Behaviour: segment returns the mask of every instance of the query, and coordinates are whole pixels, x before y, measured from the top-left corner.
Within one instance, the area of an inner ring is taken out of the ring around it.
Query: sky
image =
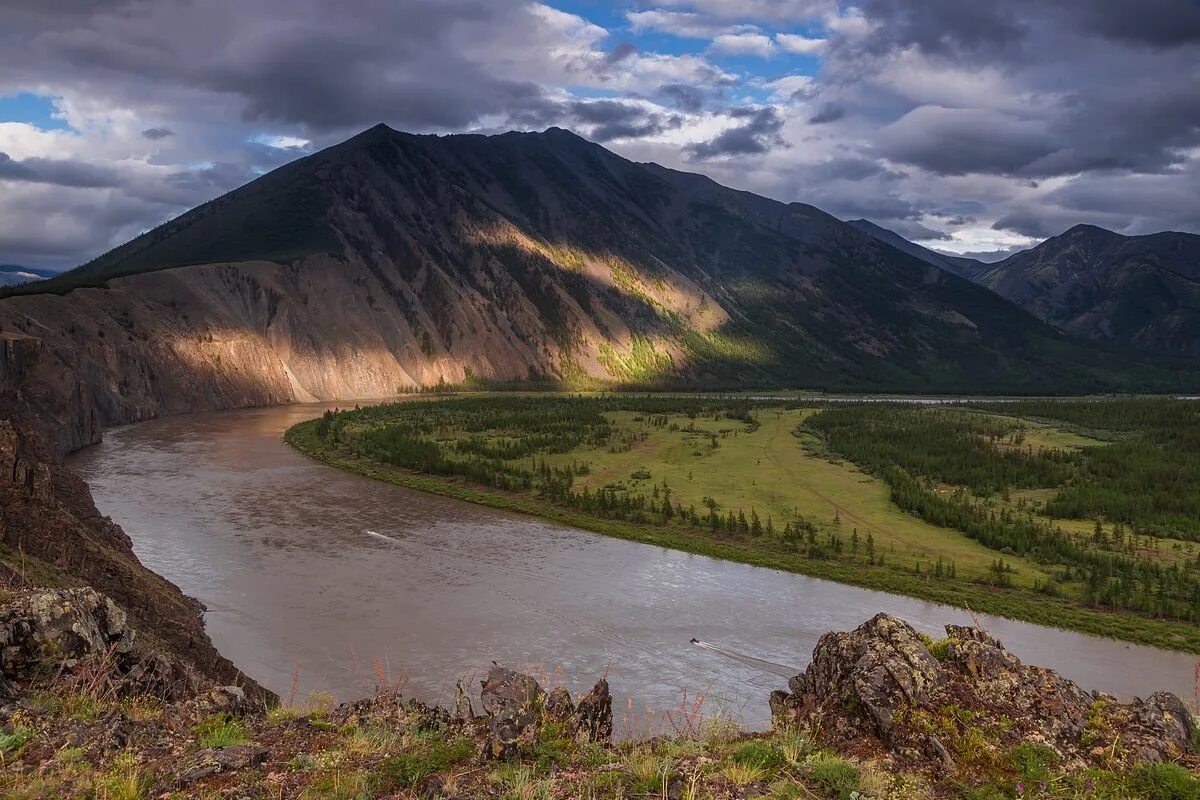
[[[1170,229],[1200,233],[1200,0],[858,0],[545,0],[3,0],[0,20],[0,263],[70,268],[262,173],[381,122],[410,132],[441,133],[568,128],[629,158],[707,174],[719,182],[788,202],[809,202],[843,219],[866,218],[930,247],[957,253],[1003,254],[1087,222],[1131,235]]]

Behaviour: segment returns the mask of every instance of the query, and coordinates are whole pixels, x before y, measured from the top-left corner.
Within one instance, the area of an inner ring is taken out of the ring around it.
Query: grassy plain
[[[618,427],[647,436],[628,451],[614,453],[603,447],[582,448],[549,459],[559,464],[586,458],[592,469],[576,483],[596,489],[621,482],[648,492],[653,484],[667,484],[680,504],[702,508],[705,498],[719,498],[722,510],[755,510],[764,521],[769,517],[777,528],[803,519],[815,524],[824,535],[835,531],[845,539],[857,532],[862,549],[869,534],[886,561],[912,567],[918,562],[930,570],[938,559],[955,563],[960,577],[977,578],[986,575],[997,554],[954,530],[935,526],[905,512],[891,502],[889,486],[846,460],[820,454],[813,435],[796,430],[815,408],[765,410],[759,414],[757,428],[734,420],[691,420],[685,415],[669,415],[667,426],[654,425],[632,412],[615,412],[609,416]],[[1031,587],[1034,579],[1046,580],[1046,573],[1025,559],[1012,559],[1014,584]],[[709,449],[702,436],[684,429],[691,423],[700,430],[719,435],[719,448]],[[639,480],[630,477],[643,470],[652,477]]]
[[[1014,618],[1190,652],[1200,652],[1200,629],[1185,621],[1171,621],[1082,602],[1082,583],[1052,563],[1000,552],[951,527],[931,523],[895,504],[887,482],[829,451],[824,442],[802,426],[818,409],[784,401],[754,408],[753,417],[731,418],[729,412],[696,413],[695,409],[661,413],[610,405],[588,425],[603,425],[604,436],[582,436],[567,445],[529,445],[530,437],[488,412],[486,397],[476,397],[472,423],[466,424],[455,399],[344,414],[333,423],[339,432],[330,435],[330,420],[305,422],[286,432],[287,441],[301,451],[332,466],[399,485],[544,518],[612,536],[899,593]],[[396,426],[420,431],[411,442],[433,444],[441,463],[419,468],[363,451],[363,437]],[[1022,449],[1081,450],[1105,443],[1048,423],[1022,423]],[[643,511],[599,512],[578,502],[580,495],[634,498],[655,510],[669,489],[674,518]],[[981,500],[981,506],[1047,522],[1031,504],[1044,489],[1016,489]],[[1138,538],[1147,562],[1184,563],[1195,556],[1196,543]],[[540,473],[573,474],[568,503],[539,489],[510,485],[511,475],[532,476]],[[731,513],[755,514],[767,532],[755,535],[729,528],[710,528],[705,520]],[[467,463],[486,463],[505,470],[502,482],[453,474]],[[1054,520],[1082,544],[1089,539],[1092,522]],[[535,412],[519,424],[562,432],[574,423],[546,422]],[[546,411],[555,398],[510,398],[502,402]],[[779,532],[802,524],[816,551]],[[479,446],[502,449],[507,459],[481,458]],[[1007,571],[996,581],[995,562],[1002,558]],[[949,496],[955,486],[930,487]],[[1057,591],[1044,593],[1048,581]]]

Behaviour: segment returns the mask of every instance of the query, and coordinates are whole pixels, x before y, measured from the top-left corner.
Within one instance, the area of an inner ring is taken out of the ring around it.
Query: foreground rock
[[[543,726],[550,722],[565,725],[568,734],[581,744],[609,742],[612,734],[612,706],[607,680],[602,679],[575,706],[566,687],[556,687],[548,696],[534,678],[493,664],[482,684],[481,701],[487,720],[489,732],[486,749],[488,756],[495,759],[509,758],[532,749],[536,745]]]
[[[977,762],[983,753],[1024,742],[1050,748],[1057,758],[1083,765],[1175,760],[1189,753],[1196,726],[1186,707],[1176,696],[1164,692],[1126,705],[1100,692],[1089,692],[1048,669],[1025,665],[983,629],[947,625],[947,638],[935,643],[921,636],[906,622],[882,613],[851,632],[831,632],[821,636],[807,671],[789,680],[789,692],[774,692],[770,700],[774,719],[782,726],[802,726],[819,732],[823,740],[856,752],[881,754],[907,766],[937,765],[942,772],[954,773],[963,759]]]

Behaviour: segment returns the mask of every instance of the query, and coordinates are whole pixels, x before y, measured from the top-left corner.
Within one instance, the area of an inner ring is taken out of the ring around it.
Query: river
[[[105,442],[75,454],[69,462],[91,485],[97,506],[125,528],[141,561],[208,605],[207,628],[220,651],[265,686],[300,703],[314,690],[347,700],[371,692],[381,679],[427,701],[449,701],[458,678],[475,684],[490,661],[519,666],[579,693],[606,672],[613,689],[617,732],[629,736],[680,725],[678,709],[702,695],[706,712],[733,716],[752,729],[768,725],[767,693],[786,684],[785,678],[688,644],[692,637],[794,668],[804,667],[820,634],[853,628],[880,610],[896,614],[937,637],[945,623],[970,623],[966,612],[921,601],[619,540],[373,481],[314,463],[283,445],[280,435],[291,424],[319,415],[326,405],[306,405],[171,417],[107,431]],[[1164,688],[1191,698],[1195,657],[985,616],[982,623],[1024,660],[1056,669],[1084,685],[1126,698]]]

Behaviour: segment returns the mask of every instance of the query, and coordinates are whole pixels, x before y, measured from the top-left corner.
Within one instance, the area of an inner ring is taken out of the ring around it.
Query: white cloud
[[[726,31],[728,27],[700,14],[689,12],[657,10],[627,12],[626,17],[635,33],[654,31],[685,38],[707,39]]]
[[[658,5],[690,8],[722,19],[737,20],[755,20],[779,22],[803,22],[838,13],[838,0],[659,0]]]
[[[776,42],[783,50],[793,53],[805,55],[815,55],[824,51],[828,45],[827,40],[820,38],[812,38],[797,34],[777,33],[775,37]]]
[[[774,53],[775,44],[768,36],[756,33],[738,33],[736,34],[722,34],[714,37],[711,46],[713,51],[726,54],[739,55],[750,55],[768,58]]]
[[[278,150],[302,150],[311,147],[311,140],[302,137],[283,135],[262,135],[253,137],[252,141],[259,143]]]

